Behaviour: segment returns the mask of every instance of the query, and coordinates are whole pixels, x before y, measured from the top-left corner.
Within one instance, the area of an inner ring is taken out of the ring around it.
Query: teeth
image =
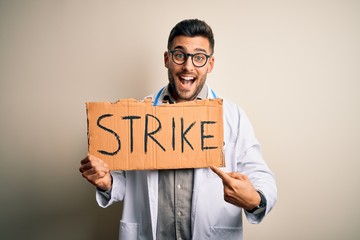
[[[190,81],[194,80],[194,78],[192,77],[182,77],[183,80]]]

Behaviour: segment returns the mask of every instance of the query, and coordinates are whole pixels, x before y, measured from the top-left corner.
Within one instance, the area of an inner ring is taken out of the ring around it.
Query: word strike
[[[216,149],[216,146],[205,146],[205,140],[207,139],[214,138],[214,136],[205,133],[205,126],[217,124],[215,121],[200,121],[200,123],[194,122],[190,123],[189,125],[185,126],[184,120],[181,116],[180,121],[180,133],[178,137],[180,137],[181,148],[181,152],[184,152],[185,145],[188,145],[193,151],[194,149],[193,145],[186,136],[190,131],[194,130],[196,125],[200,124],[200,133],[201,149],[202,151],[212,149]],[[157,117],[150,114],[145,114],[145,122],[144,131],[140,133],[136,131],[136,134],[142,134],[144,143],[144,150],[145,154],[148,150],[149,141],[153,141],[160,149],[165,152],[166,150],[163,144],[156,138],[156,134],[162,131],[162,123]],[[121,143],[120,136],[113,130],[107,127],[102,124],[102,120],[113,117],[113,114],[102,114],[97,120],[97,126],[107,132],[113,135],[117,142],[117,146],[116,150],[111,152],[104,150],[98,150],[99,153],[112,156],[116,155],[121,149]],[[142,118],[139,116],[123,116],[122,119],[123,120],[129,121],[130,139],[130,152],[132,153],[134,149],[134,122]],[[171,146],[173,151],[177,150],[176,149],[175,143],[176,137],[176,128],[177,130],[176,122],[174,117],[172,117],[171,130]],[[155,129],[150,130],[150,126],[156,125]]]

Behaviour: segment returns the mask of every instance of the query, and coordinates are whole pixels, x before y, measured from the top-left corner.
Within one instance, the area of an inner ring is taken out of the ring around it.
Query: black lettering
[[[172,148],[175,152],[175,120],[173,116],[172,121]]]
[[[164,147],[159,143],[157,139],[152,136],[153,135],[157,133],[157,132],[161,130],[161,123],[158,118],[150,114],[146,114],[145,121],[145,125],[144,142],[144,148],[145,154],[147,151],[148,137],[149,137],[164,151],[166,151]],[[149,117],[151,117],[155,119],[158,124],[158,126],[154,131],[150,132],[147,131],[149,131],[148,128]]]
[[[204,150],[212,149],[216,149],[218,147],[212,146],[205,146],[205,141],[203,141],[207,138],[212,138],[215,136],[211,135],[204,135],[205,125],[206,124],[214,124],[217,122],[211,121],[201,121],[201,149]]]
[[[138,119],[142,118],[139,116],[125,116],[123,117],[122,118],[122,119],[127,120],[129,119],[130,121],[130,150],[132,154],[133,151],[133,119]]]
[[[188,140],[185,135],[189,132],[189,131],[195,124],[195,122],[191,123],[188,128],[184,131],[184,121],[182,117],[181,120],[181,148],[183,153],[184,151],[184,141],[186,141],[188,145],[189,145],[192,150],[194,150],[193,146],[191,144]]]
[[[110,129],[105,127],[104,126],[100,124],[101,120],[108,117],[112,117],[114,115],[110,114],[104,114],[99,117],[97,121],[97,126],[98,126],[102,129],[114,135],[117,141],[118,147],[114,152],[108,152],[104,150],[98,150],[98,152],[105,155],[109,155],[111,156],[116,155],[121,148],[121,145],[120,138],[117,134],[117,133]]]

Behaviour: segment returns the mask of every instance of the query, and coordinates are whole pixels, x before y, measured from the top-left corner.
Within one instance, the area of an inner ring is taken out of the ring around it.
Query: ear
[[[165,51],[164,54],[164,64],[166,68],[169,68],[169,55],[167,51]]]
[[[212,70],[214,66],[214,64],[215,58],[212,56],[209,61],[209,67],[208,65],[207,73],[210,73]]]

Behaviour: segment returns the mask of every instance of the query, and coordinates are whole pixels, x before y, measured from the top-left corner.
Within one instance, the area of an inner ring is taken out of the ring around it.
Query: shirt
[[[158,191],[159,196],[158,203],[157,240],[167,239],[192,239],[191,226],[191,208],[192,198],[193,180],[194,174],[193,169],[179,169],[177,170],[159,170],[159,178],[158,182],[159,186]],[[167,101],[171,104],[176,102],[170,94],[167,87],[162,92],[159,98],[159,102]],[[197,99],[203,99],[207,97],[208,88],[205,86],[200,92],[197,97]]]

